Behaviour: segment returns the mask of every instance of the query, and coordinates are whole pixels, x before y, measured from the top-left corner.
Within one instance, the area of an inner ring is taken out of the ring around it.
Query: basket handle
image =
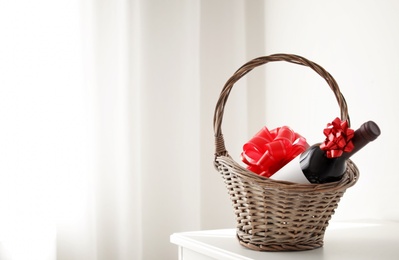
[[[350,127],[350,122],[346,100],[342,94],[335,79],[323,68],[319,65],[300,56],[291,54],[272,54],[274,55],[265,56],[253,59],[242,66],[235,72],[225,84],[221,92],[215,108],[214,117],[215,149],[215,156],[227,155],[221,127],[224,113],[224,108],[233,85],[240,79],[255,68],[269,62],[284,61],[309,67],[319,74],[323,78],[325,79],[333,92],[340,108],[341,116],[341,120],[347,120]]]

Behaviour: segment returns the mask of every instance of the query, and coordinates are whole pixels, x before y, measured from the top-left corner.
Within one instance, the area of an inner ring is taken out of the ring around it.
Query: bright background
[[[337,1],[295,0],[272,1],[152,0],[79,0],[57,1],[0,0],[0,259],[155,259],[177,259],[177,247],[169,243],[169,237],[173,232],[234,227],[234,215],[222,180],[213,167],[213,110],[222,86],[238,67],[252,58],[279,52],[299,54],[320,64],[335,77],[347,101],[353,129],[370,119],[376,121],[382,130],[382,136],[353,157],[361,173],[360,181],[344,195],[333,220],[360,219],[387,219],[399,221],[396,156],[399,102],[395,86],[399,85],[399,30],[399,3],[393,0],[371,1],[341,0]],[[290,64],[276,63],[254,71],[236,85],[228,101],[223,127],[227,150],[238,160],[242,144],[264,125],[271,128],[289,124],[313,143],[321,140],[320,129],[339,114],[335,98],[325,82],[309,69]]]

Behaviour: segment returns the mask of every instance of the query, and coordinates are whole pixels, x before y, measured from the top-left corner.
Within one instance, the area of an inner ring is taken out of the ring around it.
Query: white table
[[[325,234],[324,247],[307,251],[285,252],[259,252],[248,249],[239,244],[235,234],[235,229],[226,229],[176,233],[171,235],[170,241],[178,246],[178,254],[179,260],[209,260],[213,259],[224,260],[240,259],[251,260],[262,260],[266,259],[281,260],[310,260],[314,259],[335,260],[399,260],[399,222],[391,221],[375,221],[335,222],[331,221]]]

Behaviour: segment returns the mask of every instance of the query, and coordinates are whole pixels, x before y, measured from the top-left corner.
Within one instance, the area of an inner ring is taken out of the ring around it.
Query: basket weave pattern
[[[358,179],[359,172],[356,166],[352,161],[348,160],[345,175],[339,182],[320,184],[300,184],[269,179],[255,174],[243,167],[232,159],[226,150],[221,128],[224,109],[228,96],[235,82],[256,67],[272,61],[284,61],[310,67],[326,80],[335,95],[341,111],[341,120],[349,119],[346,102],[333,77],[320,66],[300,56],[287,54],[276,54],[255,59],[245,64],[239,69],[234,74],[226,83],[220,95],[215,111],[214,121],[215,139],[215,166],[223,178],[233,205],[237,226],[237,237],[241,245],[254,250],[263,251],[283,251],[306,250],[317,248],[323,246],[324,234],[330,219],[346,189],[354,185]]]

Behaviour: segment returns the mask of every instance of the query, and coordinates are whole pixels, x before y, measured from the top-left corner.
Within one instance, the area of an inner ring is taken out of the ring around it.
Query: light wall
[[[360,179],[354,187],[348,190],[341,202],[334,219],[384,218],[399,220],[399,208],[391,204],[399,199],[399,190],[395,188],[399,180],[397,165],[397,149],[399,142],[397,135],[399,105],[397,101],[399,94],[396,88],[399,84],[399,48],[399,32],[397,28],[399,21],[399,2],[387,0],[381,1],[308,1],[266,1],[265,16],[266,53],[287,52],[302,55],[320,64],[332,74],[340,86],[341,91],[347,100],[352,127],[356,129],[364,122],[372,119],[380,126],[382,133],[378,139],[353,156],[353,160],[360,169]],[[311,143],[318,142],[323,137],[320,131],[324,124],[339,115],[338,106],[332,93],[325,82],[318,80],[318,75],[311,70],[305,73],[301,68],[293,70],[279,67],[272,73],[267,74],[266,89],[266,109],[267,121],[270,126],[284,124],[286,119],[306,135]],[[280,107],[283,112],[278,113]]]
[[[338,1],[330,2],[322,1],[266,1],[264,6],[265,46],[264,54],[281,53],[292,53],[301,55],[318,63],[330,72],[337,81],[348,103],[352,125],[355,129],[367,120],[374,120],[381,128],[383,135],[352,158],[360,169],[360,179],[356,186],[347,191],[333,219],[379,218],[399,219],[398,207],[390,207],[391,200],[399,197],[394,185],[399,181],[395,163],[397,140],[395,130],[398,124],[398,105],[395,101],[399,94],[394,88],[399,82],[397,59],[399,55],[398,49],[399,33],[395,28],[399,21],[396,15],[399,5],[393,1],[376,2],[372,1]],[[249,109],[253,111],[257,109],[263,114],[262,108],[266,111],[265,124],[271,128],[283,125],[289,125],[306,137],[310,143],[318,142],[323,138],[321,130],[327,122],[339,115],[339,108],[332,93],[325,82],[312,70],[291,64],[275,63],[265,65],[265,69],[258,69],[250,73],[249,80],[266,78],[265,108],[257,102],[249,102]],[[261,122],[249,121],[249,129],[260,128]],[[261,87],[255,85],[250,85],[252,91]]]

